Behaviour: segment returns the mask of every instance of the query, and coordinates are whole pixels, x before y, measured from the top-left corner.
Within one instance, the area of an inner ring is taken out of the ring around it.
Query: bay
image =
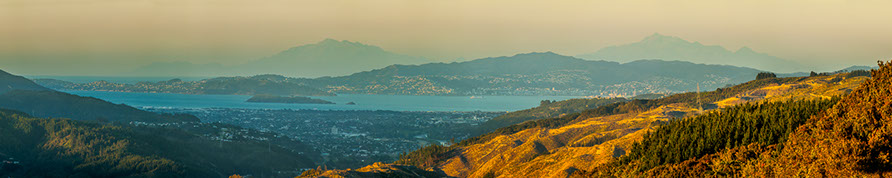
[[[124,104],[136,107],[181,108],[235,108],[258,109],[300,109],[323,110],[380,110],[403,111],[514,111],[532,108],[538,106],[541,100],[564,100],[574,98],[579,98],[579,96],[477,96],[473,97],[463,96],[427,96],[393,95],[340,94],[336,96],[326,96],[312,97],[334,102],[337,104],[295,104],[273,103],[254,103],[244,102],[252,96],[238,95],[199,95],[164,93],[141,93],[97,91],[62,90],[65,92],[81,96],[94,97],[118,104]],[[348,102],[354,102],[356,105],[347,105]]]

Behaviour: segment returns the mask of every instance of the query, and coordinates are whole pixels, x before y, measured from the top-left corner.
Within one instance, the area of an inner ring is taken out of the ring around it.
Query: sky
[[[196,63],[238,64],[268,56],[291,47],[318,42],[326,38],[355,41],[378,46],[390,51],[445,62],[541,51],[550,51],[571,56],[595,51],[604,47],[636,42],[654,33],[675,36],[709,45],[721,45],[733,51],[746,45],[756,51],[811,65],[818,71],[839,69],[852,65],[875,65],[877,60],[892,60],[892,13],[888,12],[892,1],[874,0],[627,0],[567,0],[543,1],[509,0],[190,0],[0,0],[0,69],[23,75],[112,75],[132,70],[139,66],[161,61],[185,61]]]

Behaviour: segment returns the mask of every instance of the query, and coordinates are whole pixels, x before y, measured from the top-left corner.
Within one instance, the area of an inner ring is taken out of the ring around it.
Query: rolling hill
[[[0,163],[0,176],[7,177],[210,177],[220,177],[236,174],[264,174],[276,177],[296,176],[299,169],[311,168],[315,166],[313,159],[319,156],[317,151],[299,142],[279,135],[217,123],[201,123],[198,118],[191,115],[154,113],[137,109],[126,105],[110,103],[96,98],[78,96],[43,88],[24,78],[0,71],[0,83],[10,86],[0,94],[0,159],[15,161]]]

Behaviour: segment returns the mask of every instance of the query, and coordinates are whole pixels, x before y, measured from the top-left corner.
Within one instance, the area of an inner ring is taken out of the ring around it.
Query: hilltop
[[[755,52],[750,47],[743,47],[735,51],[732,51],[720,46],[714,45],[705,45],[698,42],[691,42],[675,36],[668,36],[657,33],[645,38],[638,42],[621,45],[605,47],[593,53],[581,54],[576,56],[584,59],[617,61],[622,63],[645,59],[677,60],[696,63],[729,65],[754,68],[756,69],[782,73],[793,72],[798,72],[803,69],[802,65],[796,62],[762,53]]]

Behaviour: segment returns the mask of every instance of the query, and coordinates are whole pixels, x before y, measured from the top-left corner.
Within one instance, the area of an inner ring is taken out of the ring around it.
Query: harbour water
[[[273,103],[254,103],[244,102],[252,96],[238,95],[198,95],[163,93],[140,93],[97,91],[86,91],[66,90],[65,92],[82,96],[94,97],[118,104],[125,104],[136,107],[188,108],[237,108],[260,109],[301,109],[324,110],[381,110],[404,111],[516,111],[538,106],[541,100],[564,100],[579,97],[577,96],[444,96],[426,96],[390,95],[341,94],[337,96],[325,96],[311,97],[331,101],[337,104],[295,104]],[[356,105],[347,105],[348,102],[354,102]]]

